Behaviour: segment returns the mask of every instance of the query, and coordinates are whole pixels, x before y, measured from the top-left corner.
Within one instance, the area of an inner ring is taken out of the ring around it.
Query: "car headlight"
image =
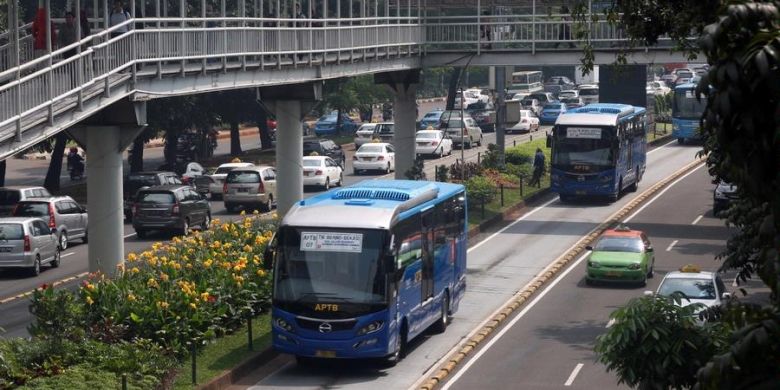
[[[598,268],[600,267],[600,263],[593,261],[588,261],[588,266],[594,268]]]
[[[641,264],[639,263],[633,263],[628,266],[628,269],[635,270],[637,270],[641,268]]]
[[[364,326],[360,329],[358,330],[357,335],[360,336],[373,333],[379,331],[382,327],[384,322],[380,321],[374,321]]]
[[[287,322],[284,319],[277,317],[274,320],[274,324],[279,327],[289,332],[293,332],[293,327]]]

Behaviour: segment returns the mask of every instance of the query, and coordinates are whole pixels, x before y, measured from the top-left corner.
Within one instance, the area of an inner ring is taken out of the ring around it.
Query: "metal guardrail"
[[[34,54],[32,30],[32,23],[19,26],[19,64],[23,64],[28,61],[34,59]],[[9,30],[0,34],[0,72],[5,71],[15,65],[14,58],[16,55],[16,50]]]

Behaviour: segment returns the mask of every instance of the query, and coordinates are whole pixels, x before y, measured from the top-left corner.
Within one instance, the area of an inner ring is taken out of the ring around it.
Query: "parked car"
[[[567,111],[566,105],[562,103],[551,103],[545,105],[542,111],[540,118],[540,122],[543,124],[554,124],[558,117],[563,114]]]
[[[303,159],[303,182],[304,186],[318,186],[328,190],[332,185],[339,186],[343,186],[343,167],[329,157],[325,156],[305,156]]]
[[[43,187],[35,186],[7,186],[5,187],[0,187],[0,216],[4,216],[9,215],[17,203],[21,201],[33,198],[45,198],[52,197],[48,190]]]
[[[423,130],[416,133],[416,155],[434,155],[440,158],[446,155],[452,155],[453,144],[451,138],[442,131],[440,130]]]
[[[434,128],[438,128],[440,120],[445,110],[438,108],[425,114],[425,116],[420,120],[419,129],[424,131],[430,127]]]
[[[345,160],[345,156],[342,147],[331,140],[323,139],[315,140],[303,140],[303,152],[304,156],[318,155],[321,156],[327,156],[344,166]]]
[[[33,276],[39,275],[42,265],[47,264],[54,268],[58,267],[61,262],[61,251],[56,230],[51,229],[43,220],[33,217],[8,217],[0,219],[0,269],[19,268],[25,269]]]
[[[581,98],[579,97],[567,97],[569,98],[564,98],[560,99],[561,103],[565,104],[567,110],[582,107],[585,105]]]
[[[174,185],[183,184],[180,177],[175,172],[169,171],[149,171],[145,172],[139,172],[131,173],[124,179],[123,188],[124,210],[125,220],[132,221],[132,208],[135,201],[134,197],[138,190],[144,187],[149,187],[161,185]]]
[[[563,90],[559,93],[558,97],[559,101],[560,99],[569,98],[574,98],[579,97],[579,91],[575,90]]]
[[[728,209],[731,203],[732,202],[737,199],[737,187],[731,183],[721,180],[715,187],[713,195],[713,213],[716,217],[722,211]]]
[[[338,115],[336,111],[322,117],[320,117],[315,124],[315,135],[319,137],[327,135],[334,135],[341,133],[352,134],[357,128],[357,123],[347,115],[342,113],[340,122],[337,126],[337,122]]]
[[[277,198],[276,172],[274,168],[269,166],[255,166],[244,168],[237,168],[230,171],[226,178],[223,191],[223,199],[225,207],[228,212],[234,212],[239,206],[252,207],[258,207],[260,211],[270,211]]]
[[[395,151],[393,146],[388,143],[371,143],[362,145],[356,152],[353,157],[353,170],[356,175],[369,170],[378,170],[387,173],[394,171],[395,167]]]
[[[465,117],[462,121],[460,117],[452,118],[447,121],[442,121],[440,129],[445,131],[447,135],[451,138],[454,144],[463,145],[467,148],[471,148],[473,144],[480,146],[482,145],[483,135],[482,131],[473,118]]]
[[[535,131],[539,129],[540,125],[539,119],[533,111],[529,110],[520,110],[520,120],[516,124],[506,130],[509,133],[517,132],[519,133]]]
[[[526,97],[521,101],[521,105],[523,109],[532,111],[536,116],[540,115],[542,110],[543,106],[537,99]]]
[[[209,202],[204,196],[194,191],[191,187],[184,185],[164,185],[141,189],[138,193],[133,212],[133,226],[138,237],[142,239],[146,237],[149,231],[155,230],[160,231],[166,231],[184,236],[188,235],[192,226],[198,226],[204,230],[209,229],[211,222],[211,211]]]
[[[525,98],[530,99],[536,99],[543,106],[549,103],[552,103],[558,100],[552,95],[554,94],[547,92],[537,92],[535,93],[530,94]]]
[[[599,102],[599,89],[598,85],[592,84],[583,84],[578,87],[579,96],[582,100],[585,105]]]
[[[212,182],[209,187],[209,191],[212,197],[215,198],[221,199],[222,197],[223,186],[228,173],[232,170],[238,168],[242,168],[251,167],[255,165],[247,162],[241,162],[239,163],[228,163],[222,164],[218,167],[214,173],[210,175]]]
[[[77,239],[81,239],[84,243],[88,243],[88,216],[86,208],[81,206],[69,196],[60,196],[58,197],[32,199],[19,202],[12,213],[13,217],[33,217],[40,218],[47,222],[49,228],[55,230],[57,235],[60,249],[63,250],[67,249],[70,242]]]

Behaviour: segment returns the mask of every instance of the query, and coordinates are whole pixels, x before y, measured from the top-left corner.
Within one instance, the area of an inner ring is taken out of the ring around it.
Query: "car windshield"
[[[20,191],[16,190],[4,190],[0,192],[0,205],[4,205],[6,206],[13,205],[19,202],[20,198]]]
[[[298,228],[286,227],[279,230],[279,248],[275,271],[276,281],[273,299],[288,302],[318,302],[383,303],[385,292],[385,277],[382,263],[385,232],[378,230],[350,229],[337,230],[317,228]]]
[[[219,167],[215,172],[215,174],[226,174],[230,172],[232,170],[236,168],[234,167]]]
[[[683,72],[679,72],[678,75],[679,78],[689,78],[693,77],[693,74],[690,72],[685,71]]]
[[[320,167],[322,164],[322,160],[314,159],[304,159],[303,162],[303,166],[306,167]]]
[[[700,100],[696,98],[694,89],[678,89],[674,91],[673,107],[672,105],[673,113],[673,117],[683,119],[699,119],[701,118],[707,103],[707,99],[702,96]]]
[[[169,192],[142,192],[138,197],[138,202],[141,203],[159,205],[166,205],[175,203],[175,198],[173,194]]]
[[[548,104],[544,106],[545,111],[546,110],[559,110],[561,109],[561,105],[559,104]]]
[[[14,216],[25,216],[32,217],[49,216],[49,206],[48,202],[22,202],[24,203],[19,203],[13,213]]]
[[[358,130],[358,132],[373,132],[375,129],[376,125],[372,124],[365,124],[367,125],[362,125]]]
[[[579,103],[579,98],[564,98],[563,97],[562,102],[567,103]]]
[[[384,149],[382,145],[363,145],[358,149],[357,153],[381,153],[385,150]]]
[[[714,284],[711,279],[695,278],[665,278],[658,290],[658,295],[669,296],[675,293],[682,293],[687,299],[705,299],[709,300],[717,298]]]
[[[24,231],[22,225],[17,223],[0,223],[0,240],[22,240],[24,236]]]
[[[260,176],[257,172],[251,171],[231,171],[228,175],[226,179],[227,183],[260,183]]]
[[[135,185],[140,186],[151,186],[156,184],[156,175],[152,174],[146,174],[142,175],[130,175],[128,178],[128,182]]]
[[[336,122],[337,116],[333,115],[326,115],[328,116],[323,116],[319,118],[319,121],[324,122]]]
[[[442,123],[442,127],[444,128],[455,129],[460,129],[463,125],[462,121],[458,119],[453,119]],[[468,122],[466,122],[466,126],[468,126]]]
[[[440,112],[430,112],[432,113],[428,113],[423,117],[426,119],[434,119],[438,118],[443,114]]]
[[[579,91],[580,96],[595,96],[599,94],[599,90],[597,89],[583,89]]]
[[[560,126],[555,130],[555,142],[553,150],[552,161],[553,165],[571,165],[612,166],[614,162],[614,158],[611,138],[615,130],[593,128],[592,133],[598,132],[599,139],[589,138],[568,138],[568,128]]]
[[[594,251],[628,252],[641,253],[643,249],[643,241],[638,237],[615,237],[605,236],[600,239],[594,248]]]
[[[435,132],[418,132],[417,134],[417,138],[420,139],[438,139],[439,137],[439,133]]]

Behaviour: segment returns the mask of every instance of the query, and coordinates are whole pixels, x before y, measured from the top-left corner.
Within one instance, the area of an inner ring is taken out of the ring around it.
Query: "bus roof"
[[[394,223],[465,190],[464,185],[423,181],[399,180],[366,180],[348,187],[336,189],[305,199],[295,204],[283,218],[282,225],[313,227],[379,229],[389,229]]]
[[[556,121],[556,125],[574,125],[597,126],[615,126],[620,118],[641,114],[645,112],[645,108],[624,104],[602,103],[595,103],[571,110],[558,117]]]

